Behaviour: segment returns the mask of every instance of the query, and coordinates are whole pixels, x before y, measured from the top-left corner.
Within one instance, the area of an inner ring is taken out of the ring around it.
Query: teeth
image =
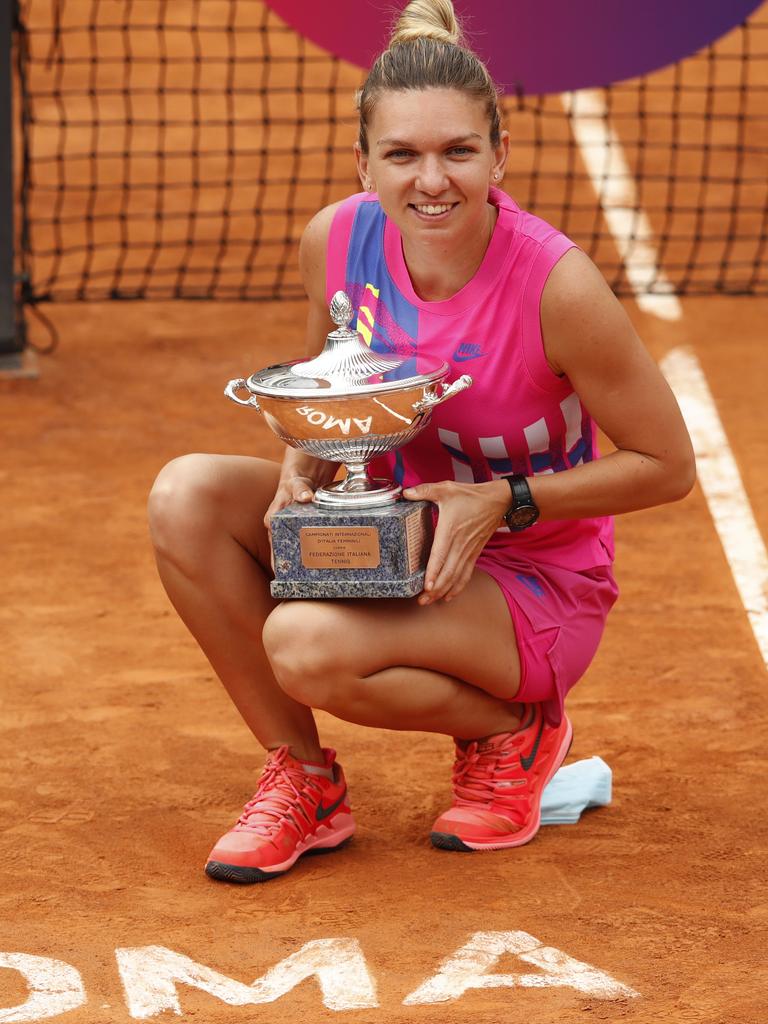
[[[414,204],[416,209],[421,213],[431,215],[441,214],[451,209],[453,204],[425,205]]]

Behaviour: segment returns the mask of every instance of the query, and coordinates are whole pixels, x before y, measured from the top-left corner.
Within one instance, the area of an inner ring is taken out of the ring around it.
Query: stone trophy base
[[[273,597],[289,599],[413,597],[422,591],[426,565],[433,534],[432,506],[430,502],[400,500],[393,504],[366,509],[346,510],[324,510],[313,504],[295,503],[276,513],[271,520],[272,545],[275,567],[275,578],[270,585]]]

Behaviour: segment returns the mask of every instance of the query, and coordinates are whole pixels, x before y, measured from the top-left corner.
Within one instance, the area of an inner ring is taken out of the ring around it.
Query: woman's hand
[[[304,504],[312,501],[315,489],[318,485],[310,476],[294,475],[280,479],[275,495],[266,512],[263,520],[268,532],[271,536],[271,519],[275,513],[295,502]],[[273,572],[275,571],[274,556],[270,539],[270,560]]]
[[[286,447],[279,482],[273,499],[265,513],[264,524],[269,531],[272,517],[277,512],[295,502],[303,504],[311,502],[317,489],[329,483],[333,480],[338,468],[338,464],[314,457],[290,447]]]
[[[502,517],[509,507],[511,499],[507,481],[501,480],[483,484],[467,484],[450,481],[422,484],[404,489],[403,497],[409,500],[430,500],[438,506],[438,516],[433,543],[426,570],[424,590],[418,598],[419,605],[427,605],[442,598],[449,601],[463,590],[471,577],[477,558],[493,533],[502,525]]]
[[[264,518],[265,527],[269,530],[272,516],[280,510],[295,502],[304,503],[312,502],[316,485],[309,476],[295,475],[280,480],[275,495],[266,512]]]

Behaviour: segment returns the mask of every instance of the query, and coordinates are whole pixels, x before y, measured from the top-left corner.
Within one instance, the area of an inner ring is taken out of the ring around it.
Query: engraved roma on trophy
[[[294,503],[274,515],[271,525],[275,578],[270,586],[273,596],[282,598],[411,597],[423,590],[424,573],[432,537],[433,520],[430,502],[401,500],[401,487],[392,480],[371,477],[368,467],[373,460],[410,442],[427,424],[435,407],[473,384],[468,374],[446,386],[450,366],[441,360],[419,356],[404,359],[372,351],[360,335],[349,326],[354,311],[347,295],[341,290],[332,297],[330,315],[337,328],[329,333],[323,351],[313,359],[297,360],[273,366],[227,384],[224,394],[238,404],[259,411],[275,434],[287,444],[317,458],[343,465],[345,476],[317,490],[311,503]],[[248,399],[237,393],[248,391]]]

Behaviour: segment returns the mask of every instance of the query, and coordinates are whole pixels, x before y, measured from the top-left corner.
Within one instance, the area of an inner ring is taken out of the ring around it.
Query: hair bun
[[[421,38],[432,39],[439,42],[450,44],[459,44],[462,39],[462,34],[451,0],[411,0],[404,9],[395,24],[389,44],[390,47],[397,44],[411,42]]]

